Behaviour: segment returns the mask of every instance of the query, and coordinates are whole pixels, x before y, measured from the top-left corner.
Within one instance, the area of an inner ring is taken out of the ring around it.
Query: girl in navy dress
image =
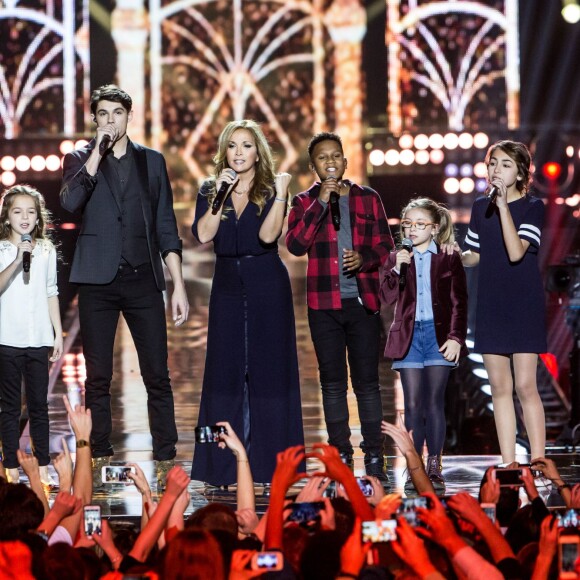
[[[401,216],[400,235],[412,242],[412,252],[402,249],[391,253],[384,264],[379,297],[386,304],[396,304],[394,318],[385,347],[385,356],[393,359],[392,368],[399,371],[404,394],[405,426],[412,434],[416,450],[421,455],[426,440],[428,450],[427,473],[434,486],[444,487],[441,459],[445,439],[446,425],[444,409],[445,391],[450,371],[458,362],[460,356],[468,354],[465,344],[467,329],[467,297],[465,272],[459,254],[442,252],[439,244],[454,244],[453,224],[448,210],[429,198],[416,198],[403,209]],[[402,287],[400,274],[403,263],[407,265],[408,273],[406,284]],[[409,474],[406,486],[412,482]],[[383,423],[383,433],[387,429]]]
[[[532,458],[543,457],[545,448],[545,422],[543,405],[538,392],[536,378],[538,354],[546,351],[545,307],[543,286],[538,266],[538,255],[544,218],[544,203],[529,194],[531,157],[525,144],[505,140],[494,143],[489,149],[486,158],[489,183],[499,191],[494,203],[483,196],[474,202],[468,233],[465,242],[469,249],[461,254],[464,266],[480,265],[476,317],[474,352],[481,353],[491,386],[496,427],[503,461],[509,463],[515,460],[516,418],[513,397],[514,385],[523,410],[526,429],[530,442]]]
[[[214,176],[203,184],[197,198],[193,234],[202,243],[213,241],[216,258],[209,308],[207,352],[198,425],[205,426],[228,420],[244,444],[256,482],[269,483],[276,464],[276,454],[290,446],[304,444],[292,293],[288,273],[278,254],[278,243],[288,205],[289,174],[275,174],[272,153],[260,128],[253,120],[230,122],[220,134]],[[191,478],[219,486],[236,483],[236,463],[232,455],[211,444],[197,444],[195,450]],[[212,209],[217,194],[224,183],[228,184],[228,196],[224,203]]]

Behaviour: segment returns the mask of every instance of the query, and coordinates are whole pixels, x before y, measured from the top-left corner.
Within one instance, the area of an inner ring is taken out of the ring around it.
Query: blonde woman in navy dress
[[[496,427],[503,461],[507,463],[515,461],[516,417],[513,399],[514,386],[523,410],[525,426],[530,442],[532,458],[544,457],[545,447],[545,419],[543,405],[537,389],[536,377],[538,354],[546,351],[545,307],[543,287],[538,265],[538,255],[544,218],[544,203],[529,194],[531,156],[525,144],[506,140],[497,142],[489,148],[486,157],[489,183],[498,189],[494,204],[483,196],[474,202],[466,243],[469,249],[461,254],[464,267],[480,265],[479,275],[474,352],[482,353],[491,386]]]

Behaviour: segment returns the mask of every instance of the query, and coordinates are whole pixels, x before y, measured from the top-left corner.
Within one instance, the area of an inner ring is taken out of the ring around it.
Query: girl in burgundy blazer
[[[468,354],[465,344],[467,329],[467,295],[465,274],[460,256],[456,253],[450,255],[439,250],[439,245],[453,243],[454,237],[453,224],[448,210],[429,198],[418,198],[410,201],[401,214],[400,234],[403,239],[403,248],[390,254],[384,264],[381,278],[380,297],[382,302],[389,305],[395,304],[395,313],[387,341],[385,356],[393,359],[392,368],[399,371],[404,394],[405,427],[413,433],[414,445],[421,455],[425,440],[428,448],[427,472],[433,484],[441,488],[446,484],[442,475],[441,455],[445,438],[444,394],[450,370],[457,365],[460,356]],[[409,476],[407,483],[412,484]]]

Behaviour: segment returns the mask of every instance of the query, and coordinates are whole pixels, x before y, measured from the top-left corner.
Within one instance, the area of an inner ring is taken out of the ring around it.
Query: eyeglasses
[[[409,229],[414,226],[417,230],[425,230],[427,226],[434,225],[435,225],[434,222],[414,221],[416,222],[414,222],[410,220],[402,220],[401,223],[401,227],[404,229]]]

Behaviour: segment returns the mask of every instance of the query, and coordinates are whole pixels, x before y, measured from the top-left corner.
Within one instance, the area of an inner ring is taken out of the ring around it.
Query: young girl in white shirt
[[[49,433],[48,398],[49,361],[55,361],[62,356],[63,340],[58,298],[57,277],[57,253],[54,245],[47,236],[46,225],[49,216],[43,196],[35,189],[26,185],[16,185],[2,195],[0,213],[0,409],[0,428],[3,450],[3,459],[8,481],[19,482],[17,451],[19,447],[19,423],[21,411],[21,383],[24,378],[33,452],[38,461],[42,483],[53,484],[48,472],[49,457]]]

